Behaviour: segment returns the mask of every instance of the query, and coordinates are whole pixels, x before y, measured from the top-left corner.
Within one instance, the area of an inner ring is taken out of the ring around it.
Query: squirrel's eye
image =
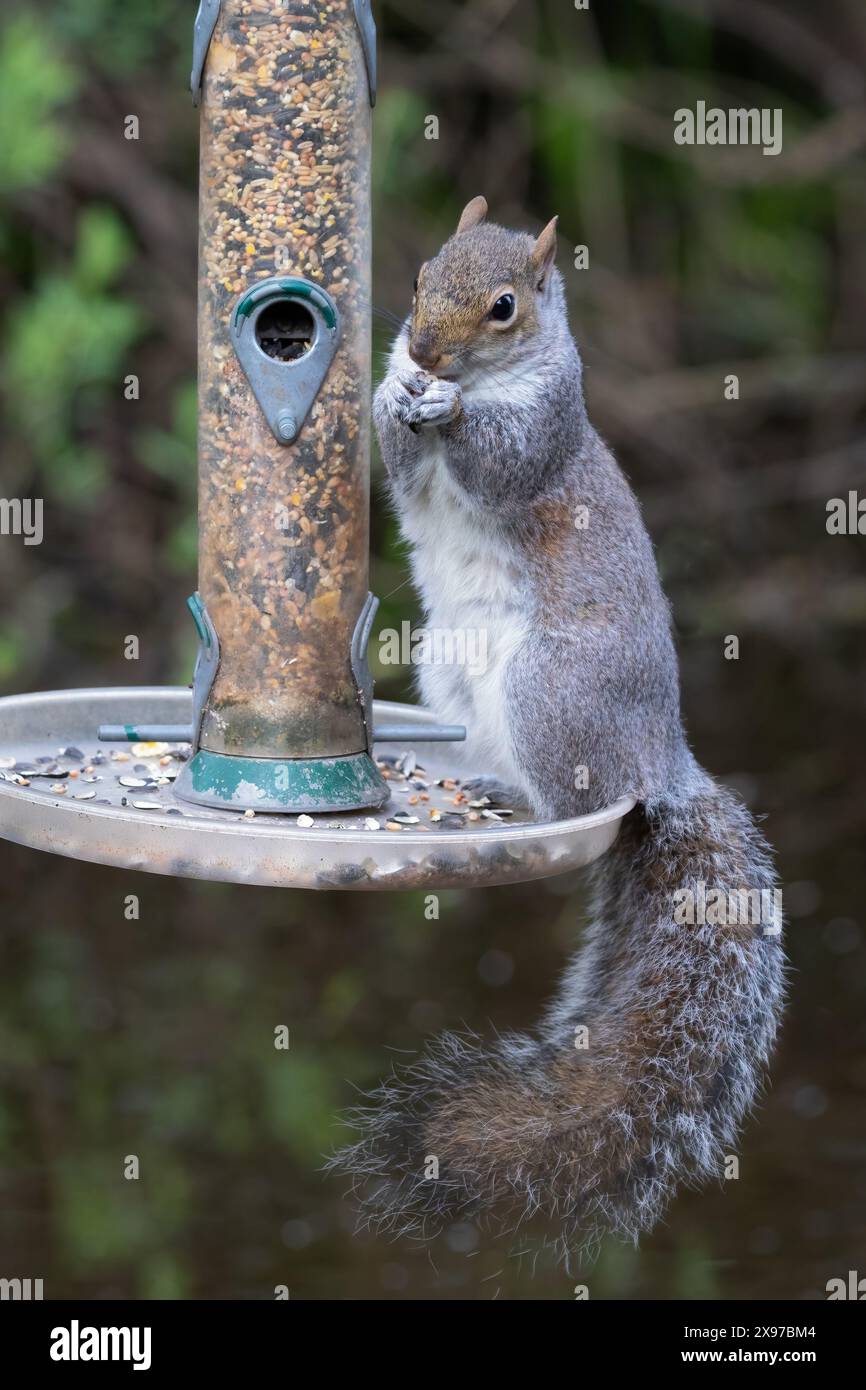
[[[515,296],[512,294],[504,294],[497,299],[489,313],[489,317],[494,320],[500,322],[505,322],[511,319],[515,310]]]
[[[417,293],[418,289],[419,281],[417,277],[416,277],[413,283],[413,293]]]

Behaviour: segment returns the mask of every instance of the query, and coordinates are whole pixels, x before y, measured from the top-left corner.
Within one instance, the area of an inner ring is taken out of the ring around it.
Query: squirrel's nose
[[[409,346],[409,355],[416,364],[427,370],[432,370],[440,362],[442,354],[422,335],[411,339]]]

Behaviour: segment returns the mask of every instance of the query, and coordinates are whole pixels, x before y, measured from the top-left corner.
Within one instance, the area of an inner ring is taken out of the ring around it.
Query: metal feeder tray
[[[189,750],[174,744],[181,757],[164,766],[125,747],[114,750],[96,738],[101,724],[135,721],[139,725],[187,725],[192,719],[192,697],[189,688],[77,689],[0,698],[0,836],[15,843],[101,864],[168,875],[280,887],[363,890],[486,887],[550,877],[586,865],[609,849],[634,802],[627,797],[594,814],[540,825],[518,810],[506,821],[480,819],[453,830],[429,821],[430,808],[454,813],[453,791],[434,787],[435,780],[452,776],[447,748],[419,741],[436,718],[421,708],[378,701],[373,705],[376,723],[416,727],[419,732],[417,759],[429,784],[430,801],[409,806],[409,796],[394,792],[382,811],[314,815],[312,826],[298,826],[297,817],[274,814],[251,817],[235,810],[213,810],[176,799],[172,782],[138,789],[122,786],[121,775],[146,782],[177,769]],[[420,825],[387,831],[384,823],[394,814],[418,814]],[[407,751],[408,745],[377,743],[376,757],[386,761]],[[13,765],[41,773],[17,785]],[[102,780],[85,783],[82,769],[101,757],[92,774]],[[72,747],[84,758],[63,758],[60,750]],[[159,809],[136,808],[135,801],[159,805]],[[366,819],[378,820],[379,830],[365,828]],[[78,778],[60,777],[60,772],[76,770]],[[59,773],[46,773],[53,759]],[[148,767],[148,774],[133,772],[136,766]]]

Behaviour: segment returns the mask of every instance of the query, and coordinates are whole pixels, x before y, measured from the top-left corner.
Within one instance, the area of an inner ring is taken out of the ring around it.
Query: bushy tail
[[[384,1228],[432,1235],[440,1222],[489,1212],[513,1223],[539,1212],[554,1219],[565,1251],[593,1242],[608,1231],[630,1238],[653,1227],[677,1186],[719,1174],[758,1089],[776,1032],[785,988],[779,921],[768,920],[775,882],[767,845],[740,801],[697,768],[689,792],[634,810],[614,847],[596,867],[593,922],[535,1036],[509,1035],[488,1046],[474,1036],[443,1035],[414,1064],[397,1068],[350,1117],[362,1137],[331,1159],[331,1168],[351,1174],[369,1218]]]

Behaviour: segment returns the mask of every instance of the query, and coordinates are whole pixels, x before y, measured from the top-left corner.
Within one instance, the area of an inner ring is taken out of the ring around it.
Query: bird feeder
[[[201,110],[198,331],[199,585],[189,604],[200,642],[191,690],[68,691],[0,700],[0,834],[21,843],[87,859],[164,873],[294,886],[374,888],[510,882],[577,868],[608,848],[630,803],[554,825],[534,825],[516,808],[469,810],[457,805],[446,754],[414,749],[464,738],[463,728],[439,725],[426,710],[375,703],[366,652],[377,603],[368,590],[370,405],[370,189],[371,108],[376,98],[375,30],[368,0],[202,0],[195,24],[192,93]]]

